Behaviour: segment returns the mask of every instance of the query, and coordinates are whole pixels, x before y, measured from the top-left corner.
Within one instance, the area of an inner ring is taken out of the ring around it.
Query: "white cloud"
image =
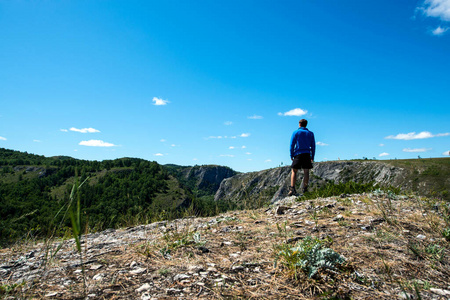
[[[316,143],[316,145],[321,146],[328,146],[329,144],[324,143],[319,141],[319,142]]]
[[[247,117],[249,119],[263,119],[263,117],[258,115],[255,115]]]
[[[166,142],[166,140],[165,139],[161,139],[160,142]]]
[[[425,0],[422,7],[418,8],[424,12],[422,13],[428,17],[435,17],[440,19],[443,21],[450,21],[450,0]]]
[[[449,136],[450,134],[450,133],[441,133],[433,135],[432,133],[427,131],[424,131],[419,133],[413,132],[405,134],[401,133],[401,134],[387,136],[385,139],[389,139],[406,140],[423,139],[436,137]]]
[[[253,153],[248,152],[244,153],[247,155],[251,155]]]
[[[234,123],[230,121],[225,121],[227,122],[223,122],[225,123],[223,124],[228,126],[233,124]]]
[[[242,137],[249,137],[250,135],[250,133],[243,133],[239,136]]]
[[[171,144],[171,147],[176,147],[176,144]]]
[[[41,143],[40,142],[42,141],[34,139],[33,142]]]
[[[441,154],[443,155],[450,156],[450,151],[446,151]]]
[[[379,157],[381,157],[391,155],[388,153],[384,152],[380,154],[379,153]]]
[[[272,162],[272,160],[270,159],[268,159],[263,162]]]
[[[235,149],[235,147],[234,146],[230,146],[229,149]]]
[[[436,35],[441,35],[445,33],[449,28],[447,27],[443,27],[439,26],[431,32],[433,33],[431,34]]]
[[[197,161],[198,159],[197,158],[193,158],[193,161]]]
[[[279,112],[278,115],[281,116],[301,116],[307,114],[307,110],[304,110],[300,108],[296,108],[284,113]]]
[[[152,101],[155,103],[153,105],[161,106],[164,105],[168,105],[166,104],[170,103],[170,101],[161,99],[162,98],[153,97]]]
[[[66,129],[60,129],[60,131],[64,132],[68,132],[68,130]]]
[[[221,154],[220,157],[234,157],[234,155],[228,154]]]
[[[69,129],[71,131],[83,133],[99,133],[100,131],[96,129],[92,128],[86,128],[78,129],[73,127]]]
[[[425,152],[433,149],[431,148],[419,148],[411,149],[409,148],[405,148],[401,151],[406,152],[413,152],[411,153],[420,152]]]
[[[247,148],[247,147],[245,145],[240,148],[245,149]]]
[[[385,144],[382,144],[382,143],[378,145],[381,147],[385,146]]]
[[[101,140],[90,140],[88,141],[82,141],[78,144],[81,145],[85,146],[100,147],[112,147],[117,146],[111,143],[108,143]]]
[[[8,140],[5,138],[0,136],[0,140]]]
[[[158,153],[154,154],[154,156],[163,156],[165,155],[161,153]]]

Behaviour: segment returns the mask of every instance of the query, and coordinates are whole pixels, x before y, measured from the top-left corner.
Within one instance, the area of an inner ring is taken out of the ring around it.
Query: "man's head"
[[[300,127],[306,127],[308,122],[306,119],[301,119],[299,122]]]

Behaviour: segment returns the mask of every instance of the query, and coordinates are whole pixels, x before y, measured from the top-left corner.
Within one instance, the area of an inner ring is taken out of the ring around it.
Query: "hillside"
[[[236,174],[231,169],[219,166],[167,167],[157,163],[135,158],[125,158],[100,162],[80,160],[61,156],[51,158],[0,148],[0,246],[28,237],[43,237],[55,234],[64,235],[70,228],[69,213],[74,211],[77,199],[69,198],[73,187],[84,182],[79,194],[83,221],[90,231],[95,231],[147,223],[163,219],[172,219],[182,216],[188,207],[194,208],[197,214],[206,216],[217,212],[217,204],[213,200],[213,196],[223,178]],[[220,206],[219,211],[227,210],[227,206]],[[181,167],[183,171],[178,172]]]
[[[79,253],[74,239],[49,239],[44,242],[31,240],[0,250],[0,295],[6,299],[146,299],[425,299],[448,299],[450,295],[449,243],[450,239],[450,208],[447,202],[415,196],[405,196],[377,191],[372,193],[347,195],[302,201],[295,197],[285,198],[268,208],[234,211],[207,218],[186,218],[100,232],[83,236]]]
[[[326,189],[328,184],[348,183],[352,182],[364,185],[369,185],[387,188],[392,187],[403,191],[450,200],[450,158],[434,158],[432,159],[398,160],[378,161],[366,161],[362,160],[348,161],[332,161],[315,163],[310,176],[310,192]],[[215,200],[238,201],[269,201],[274,204],[287,194],[290,183],[290,167],[286,166],[262,171],[239,174],[224,180],[215,195]],[[299,180],[303,176],[300,171]]]
[[[161,165],[157,163],[135,158],[123,158],[114,160],[96,161],[79,160],[64,156],[47,157],[0,148],[0,245],[6,245],[18,239],[56,235],[62,236],[70,231],[71,222],[68,216],[75,210],[75,199],[70,198],[72,187],[86,181],[80,191],[82,222],[89,232],[178,218],[188,213],[200,216],[210,216],[233,209],[242,208],[259,208],[278,201],[286,195],[289,184],[289,166],[248,173],[238,173],[227,167],[214,165],[194,166]],[[379,187],[449,200],[450,172],[450,158],[428,159],[379,161],[356,161],[320,162],[315,164],[311,177],[310,192],[304,195],[303,199],[374,190]],[[337,184],[344,185],[344,189],[335,188]]]

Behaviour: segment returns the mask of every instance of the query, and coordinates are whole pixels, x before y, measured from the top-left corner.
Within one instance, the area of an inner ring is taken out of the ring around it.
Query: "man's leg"
[[[295,186],[297,175],[297,173],[298,169],[296,169],[292,168],[291,175],[291,187],[290,185],[288,196],[291,196],[296,194]]]
[[[294,187],[295,188],[296,179],[297,177],[297,173],[298,169],[296,169],[292,168],[291,177],[291,187]]]
[[[306,192],[308,186],[309,180],[309,169],[303,169],[304,175],[303,180],[301,185],[301,189],[303,193]]]

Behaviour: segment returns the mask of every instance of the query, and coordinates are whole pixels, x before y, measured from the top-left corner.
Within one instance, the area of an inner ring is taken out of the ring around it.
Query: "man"
[[[301,119],[299,122],[299,127],[292,135],[290,143],[290,155],[292,162],[291,169],[292,167],[291,178],[291,187],[290,185],[288,196],[296,195],[297,193],[295,187],[296,180],[297,176],[297,171],[302,168],[304,173],[303,181],[301,185],[302,194],[303,192],[304,194],[307,190],[309,179],[309,170],[313,168],[312,163],[314,161],[315,151],[315,140],[313,132],[309,131],[306,127],[308,123],[306,119]]]

